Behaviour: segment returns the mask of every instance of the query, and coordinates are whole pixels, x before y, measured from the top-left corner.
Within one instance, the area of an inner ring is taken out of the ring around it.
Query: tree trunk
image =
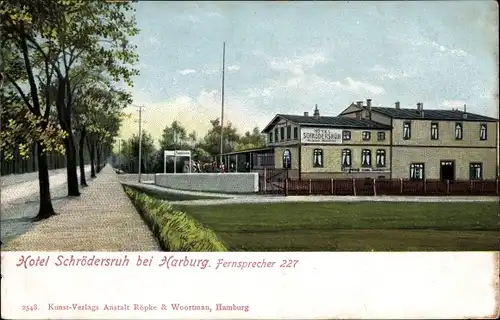
[[[101,170],[101,151],[99,146],[96,147],[97,159],[97,172],[98,174]]]
[[[71,122],[71,115],[70,110],[66,104],[66,79],[59,77],[58,80],[58,87],[56,105],[58,113],[58,117],[61,128],[68,134],[64,139],[66,159],[67,176],[68,196],[79,196],[80,194],[78,185],[78,181],[76,161],[76,152],[72,133]]]
[[[91,170],[91,178],[96,178],[95,165],[95,154],[93,145],[90,140],[90,137],[87,137],[87,146],[89,151]]]
[[[40,205],[38,214],[35,218],[35,220],[40,220],[48,218],[56,214],[52,206],[50,188],[49,175],[47,159],[47,155],[43,151],[43,147],[39,142],[37,145],[38,171],[39,181],[39,189]]]
[[[85,187],[87,186],[85,174],[84,152],[85,140],[85,136],[86,132],[84,127],[80,132],[79,147],[78,145],[79,153],[79,157],[80,177],[80,184]]]
[[[79,190],[78,181],[76,161],[76,150],[71,132],[71,131],[68,132],[68,136],[64,139],[64,143],[66,151],[67,167],[67,178],[68,192],[68,196],[79,196],[80,194]]]

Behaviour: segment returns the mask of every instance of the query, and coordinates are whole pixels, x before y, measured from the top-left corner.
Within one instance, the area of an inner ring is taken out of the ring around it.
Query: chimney
[[[400,102],[398,101],[395,102],[395,107],[396,109],[400,109]]]
[[[418,111],[422,111],[423,109],[423,103],[419,102],[417,104],[417,109]]]
[[[372,117],[372,113],[371,104],[372,99],[366,99],[366,105],[368,109],[369,113],[369,118],[371,121]]]
[[[466,104],[464,104],[464,108],[463,115],[462,114],[463,119],[467,119],[467,117]]]
[[[308,112],[304,112],[304,116],[307,117],[309,116],[309,113]]]
[[[363,101],[357,101],[357,106],[359,107],[363,107]]]
[[[467,109],[465,108],[467,108],[465,103],[464,106],[464,111],[462,112],[467,113]]]
[[[317,119],[321,116],[320,115],[317,104],[315,106],[314,114],[313,114],[316,119]]]

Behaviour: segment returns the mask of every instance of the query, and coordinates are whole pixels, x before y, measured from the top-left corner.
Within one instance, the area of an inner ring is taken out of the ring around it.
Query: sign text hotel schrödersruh
[[[342,130],[337,129],[321,128],[301,128],[301,143],[320,144],[342,144]]]

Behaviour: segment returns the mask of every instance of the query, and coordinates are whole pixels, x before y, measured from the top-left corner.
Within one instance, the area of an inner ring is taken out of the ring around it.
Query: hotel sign
[[[342,130],[338,129],[318,128],[301,128],[301,143],[318,144],[342,144]]]

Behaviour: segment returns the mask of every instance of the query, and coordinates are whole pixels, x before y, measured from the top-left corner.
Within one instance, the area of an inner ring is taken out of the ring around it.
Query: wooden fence
[[[393,179],[394,180],[382,179],[308,179],[310,180],[286,179],[282,178],[272,182],[273,187],[269,189],[269,181],[265,189],[261,186],[265,182],[261,179],[261,185],[260,192],[270,194],[305,195],[335,195],[368,196],[391,195],[445,196],[462,195],[500,195],[499,186],[499,179],[493,180],[458,180],[454,181]]]

